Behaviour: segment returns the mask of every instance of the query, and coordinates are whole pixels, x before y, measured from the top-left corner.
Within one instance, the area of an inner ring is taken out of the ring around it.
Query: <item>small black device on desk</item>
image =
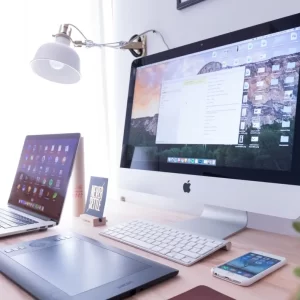
[[[64,235],[58,235],[7,247],[0,249],[0,271],[32,295],[39,299],[64,300],[103,299],[121,299],[135,294],[140,291],[177,275],[179,271],[105,244],[78,234],[73,233]]]

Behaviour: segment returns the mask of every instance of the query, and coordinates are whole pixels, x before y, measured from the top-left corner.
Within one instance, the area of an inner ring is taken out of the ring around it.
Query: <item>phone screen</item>
[[[219,266],[219,268],[244,277],[251,278],[266,270],[280,262],[280,260],[279,260],[265,256],[250,252],[242,256],[224,264],[224,265]]]

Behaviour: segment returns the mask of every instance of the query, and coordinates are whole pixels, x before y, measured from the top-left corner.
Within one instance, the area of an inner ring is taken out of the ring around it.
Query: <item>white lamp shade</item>
[[[68,41],[59,40],[57,38],[57,42],[53,43],[48,43],[41,46],[36,53],[35,57],[31,62],[31,66],[34,72],[43,78],[58,83],[66,84],[70,84],[77,83],[80,79],[80,59],[77,53],[68,45]]]

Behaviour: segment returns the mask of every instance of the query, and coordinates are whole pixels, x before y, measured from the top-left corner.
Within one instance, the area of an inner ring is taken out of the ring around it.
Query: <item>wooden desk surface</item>
[[[206,285],[236,299],[249,300],[261,300],[265,299],[280,300],[290,299],[291,294],[300,286],[300,280],[293,275],[293,269],[300,264],[300,239],[274,234],[247,229],[231,238],[232,244],[232,250],[227,252],[222,250],[215,253],[202,261],[191,267],[185,267],[180,265],[124,244],[99,236],[98,232],[108,227],[93,228],[81,223],[78,218],[68,218],[65,211],[61,225],[44,232],[33,233],[29,234],[6,238],[0,240],[0,247],[10,245],[24,241],[42,238],[71,230],[76,232],[145,257],[180,270],[177,277],[138,294],[130,299],[150,300],[151,299],[159,300],[168,299],[200,285]],[[211,276],[210,271],[211,267],[225,262],[243,254],[248,251],[255,249],[276,254],[288,258],[288,265],[279,270],[250,287],[240,287],[215,278]],[[108,201],[108,205],[106,211],[106,216],[109,221],[107,226],[113,225],[126,221],[139,218],[151,220],[163,223],[185,220],[191,218],[190,216],[178,213],[163,211],[134,204],[114,201]],[[0,274],[0,299],[7,300],[23,300],[32,299],[32,297],[8,279]]]

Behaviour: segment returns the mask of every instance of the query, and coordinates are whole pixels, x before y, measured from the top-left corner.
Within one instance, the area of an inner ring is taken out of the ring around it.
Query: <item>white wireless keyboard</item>
[[[209,255],[222,248],[230,251],[231,244],[230,242],[206,236],[202,236],[163,225],[146,221],[137,220],[109,228],[99,234],[101,235],[138,248],[165,258],[186,266],[189,266]]]

